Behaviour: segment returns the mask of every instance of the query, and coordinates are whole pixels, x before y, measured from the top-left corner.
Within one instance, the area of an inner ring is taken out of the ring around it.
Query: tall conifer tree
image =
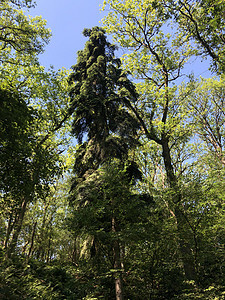
[[[138,177],[140,173],[134,162],[128,160],[129,149],[133,148],[137,143],[137,137],[138,123],[130,113],[126,103],[134,103],[137,99],[137,94],[134,86],[128,78],[127,74],[120,68],[120,60],[114,57],[115,47],[107,41],[104,30],[95,26],[93,29],[84,29],[84,35],[90,38],[83,51],[79,51],[77,63],[73,68],[73,72],[70,77],[71,90],[70,94],[71,98],[71,113],[73,113],[73,123],[72,130],[75,136],[78,140],[79,146],[76,155],[74,170],[75,174],[75,179],[72,186],[72,197],[79,209],[79,204],[82,212],[84,205],[100,205],[104,211],[108,211],[110,206],[110,213],[103,216],[103,224],[109,224],[112,237],[111,242],[113,265],[110,267],[117,270],[114,275],[114,279],[116,295],[117,300],[123,300],[123,293],[121,272],[122,268],[120,253],[120,242],[117,236],[117,231],[121,230],[119,225],[120,221],[120,216],[119,211],[123,202],[131,198],[130,193],[128,188],[125,197],[121,192],[117,186],[112,184],[113,180],[107,184],[104,188],[107,192],[102,192],[105,180],[105,173],[107,169],[112,171],[113,167],[124,174],[124,178],[120,178],[121,182],[126,181],[128,187],[133,177]],[[95,182],[93,187],[93,178],[96,178]],[[104,231],[108,230],[103,225]],[[95,246],[95,239],[92,246]],[[102,187],[98,185],[102,182]],[[98,217],[95,222],[99,222]],[[90,225],[92,227],[93,219]]]

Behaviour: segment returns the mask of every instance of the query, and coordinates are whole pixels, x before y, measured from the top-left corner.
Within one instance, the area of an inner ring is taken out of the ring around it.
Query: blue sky
[[[57,69],[64,67],[68,69],[76,63],[77,51],[83,49],[87,38],[83,37],[82,32],[84,28],[91,28],[94,26],[101,26],[100,22],[105,13],[100,11],[100,6],[103,2],[103,0],[36,0],[37,6],[29,12],[32,15],[41,15],[47,22],[47,27],[52,30],[52,37],[50,43],[46,46],[44,54],[39,56],[40,63],[46,67],[52,65]],[[199,58],[196,62],[186,66],[187,73],[195,71],[194,72],[197,76],[201,75],[204,77],[210,76],[210,72],[208,72],[208,63],[205,61],[201,62]]]
[[[38,15],[43,17],[43,19],[47,20],[47,27],[52,30],[52,37],[50,43],[46,46],[44,54],[40,55],[39,58],[41,64],[47,67],[53,65],[57,69],[64,67],[68,69],[75,64],[78,50],[82,50],[87,39],[88,38],[83,37],[82,32],[84,28],[91,28],[94,26],[101,26],[100,22],[103,17],[104,13],[100,11],[100,6],[103,2],[103,0],[36,0],[36,7],[28,12],[33,16]]]

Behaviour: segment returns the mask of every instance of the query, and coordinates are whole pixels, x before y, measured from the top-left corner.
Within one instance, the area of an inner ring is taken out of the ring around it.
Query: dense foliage
[[[35,5],[31,0],[5,0],[0,3],[0,260],[0,299],[114,299],[118,300],[161,299],[224,299],[225,295],[225,148],[225,52],[224,1],[220,0],[105,0],[102,8],[108,12],[103,21],[104,28],[96,27],[84,30],[83,34],[87,39],[84,49],[78,52],[76,63],[68,70],[47,70],[38,62],[38,56],[49,41],[50,33],[41,17],[28,18],[23,10]],[[190,71],[204,62],[212,74],[208,79]],[[117,47],[108,41],[107,34],[112,36]],[[114,53],[124,53],[119,60]]]

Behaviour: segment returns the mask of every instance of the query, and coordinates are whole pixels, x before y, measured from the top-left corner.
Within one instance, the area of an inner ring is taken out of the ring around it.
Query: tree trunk
[[[34,243],[35,231],[36,233],[37,220],[34,224],[33,231],[32,230],[31,244],[29,249],[28,258],[29,259],[31,255],[33,248]]]
[[[13,229],[12,213],[11,212],[10,217],[8,221],[8,224],[6,232],[6,236],[4,242],[4,249],[7,249],[8,247],[9,238],[11,233]]]
[[[120,247],[119,242],[116,238],[113,242],[113,247],[114,265],[114,269],[119,271],[114,273],[115,290],[116,296],[116,300],[123,300],[123,287],[122,276],[122,271],[120,255]],[[115,218],[113,215],[112,222],[112,232],[116,233],[116,223]]]
[[[49,237],[48,245],[48,249],[47,254],[46,261],[48,264],[50,260],[51,262],[51,237]]]
[[[118,275],[117,279],[116,277],[115,280],[115,288],[116,296],[116,300],[123,300],[123,294],[122,289],[123,291],[122,284],[122,280],[119,274]]]
[[[7,249],[7,257],[10,257],[11,255],[15,250],[17,243],[20,232],[22,227],[23,221],[25,215],[27,203],[28,202],[24,199],[21,205],[20,211],[18,217],[13,234],[12,239],[8,248]]]
[[[176,218],[177,224],[177,229],[178,233],[180,250],[182,258],[185,275],[188,280],[196,280],[197,278],[196,274],[195,261],[194,255],[189,241],[188,240],[187,233],[189,233],[188,227],[189,227],[184,216],[182,212],[179,208],[179,204],[181,201],[182,196],[179,187],[172,163],[168,141],[166,138],[162,140],[163,156],[168,182],[170,187],[173,192],[173,203],[175,207],[174,213]]]

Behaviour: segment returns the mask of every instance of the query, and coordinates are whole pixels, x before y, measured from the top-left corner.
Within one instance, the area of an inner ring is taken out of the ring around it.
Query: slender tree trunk
[[[29,245],[29,241],[26,241],[26,242],[22,248],[22,254],[25,254],[26,252],[27,246]]]
[[[30,258],[33,248],[34,243],[35,231],[36,233],[37,220],[34,224],[32,233],[31,242],[31,243],[28,254],[28,260]]]
[[[191,246],[187,236],[189,225],[188,225],[182,212],[179,207],[181,200],[181,194],[175,173],[172,164],[171,158],[170,151],[167,139],[162,139],[163,157],[169,185],[173,192],[173,203],[175,207],[174,213],[176,218],[179,241],[180,250],[182,257],[183,264],[185,275],[188,280],[197,280],[195,264],[195,260]]]
[[[10,235],[13,229],[13,225],[12,214],[11,212],[10,217],[8,221],[8,224],[6,232],[6,236],[4,242],[4,249],[7,249]]]
[[[47,202],[44,207],[43,217],[42,222],[38,236],[37,240],[37,244],[38,246],[36,252],[36,256],[38,260],[41,256],[41,259],[43,262],[45,253],[44,255],[43,243],[42,243],[45,237],[44,228],[45,230],[46,224],[46,218],[47,210],[49,206],[49,202]]]
[[[12,239],[8,248],[7,249],[7,257],[10,257],[11,255],[15,250],[17,243],[18,239],[22,226],[26,210],[27,202],[27,201],[28,200],[24,199],[21,205],[20,211],[18,217],[13,234]]]
[[[123,294],[122,289],[123,291],[122,284],[122,280],[120,276],[119,277],[119,273],[117,278],[115,278],[115,288],[116,296],[116,300],[123,300]]]
[[[47,255],[46,259],[47,263],[51,260],[51,237],[49,237],[48,246]]]
[[[116,238],[113,242],[113,246],[114,264],[114,269],[119,271],[117,272],[115,272],[114,277],[115,286],[116,300],[122,300],[124,299],[123,294],[123,288],[122,275],[121,277],[122,271],[120,253],[120,247],[119,242]],[[113,215],[112,222],[112,232],[116,233],[116,223],[115,218]]]

